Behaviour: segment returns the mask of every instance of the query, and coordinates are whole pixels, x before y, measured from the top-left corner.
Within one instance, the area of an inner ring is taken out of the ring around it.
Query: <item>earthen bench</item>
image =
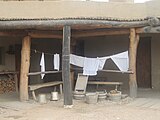
[[[60,90],[60,94],[62,94],[62,86],[63,82],[61,81],[53,81],[55,82],[51,82],[36,84],[30,85],[28,86],[30,91],[32,91],[32,95],[34,100],[37,100],[35,93],[35,89],[36,90],[40,88],[48,87],[53,86],[58,86],[59,85]]]
[[[118,88],[119,87],[124,83],[120,82],[106,82],[102,81],[104,82],[96,81],[88,81],[87,85],[88,84],[97,85],[115,85],[116,86],[115,89],[116,91]]]

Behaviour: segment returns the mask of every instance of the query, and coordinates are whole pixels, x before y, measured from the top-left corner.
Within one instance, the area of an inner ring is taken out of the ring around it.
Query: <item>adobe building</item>
[[[28,91],[29,93],[28,85],[42,83],[58,81],[63,81],[64,101],[64,105],[72,105],[72,89],[74,86],[78,71],[74,66],[70,66],[69,59],[70,61],[70,53],[86,57],[101,57],[115,54],[129,50],[129,73],[125,73],[117,72],[118,68],[109,60],[105,67],[106,72],[99,71],[97,76],[105,78],[103,80],[114,82],[123,82],[122,90],[130,90],[130,96],[134,98],[137,96],[137,88],[151,88],[156,90],[160,89],[160,63],[159,65],[160,57],[159,53],[160,49],[160,40],[159,42],[160,34],[160,18],[159,7],[160,3],[158,0],[141,4],[134,4],[132,0],[124,0],[120,2],[114,2],[118,0],[110,0],[110,2],[79,1],[0,1],[0,65],[1,76],[13,74],[17,91],[20,95],[20,100],[25,101],[29,99]],[[54,53],[59,53],[61,56],[61,70],[58,72],[53,71],[52,58]],[[46,70],[44,79],[40,79],[40,56],[43,51],[45,54]]]

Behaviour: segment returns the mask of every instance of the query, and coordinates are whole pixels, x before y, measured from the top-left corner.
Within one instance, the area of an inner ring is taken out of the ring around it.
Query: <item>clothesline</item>
[[[42,52],[35,49],[31,49],[32,52],[40,54],[44,53],[45,55],[49,55],[53,56],[55,53]],[[60,54],[61,54],[61,53],[60,52]]]
[[[102,57],[93,58],[89,58],[75,55],[71,54],[70,57],[70,63],[73,65],[78,66],[83,68],[83,75],[88,75],[92,76],[97,75],[97,71],[102,70],[104,66],[106,61],[111,58],[112,60],[116,65],[122,73],[127,72],[128,72],[129,65],[128,52],[129,51],[124,51],[126,52],[119,53],[114,55]]]

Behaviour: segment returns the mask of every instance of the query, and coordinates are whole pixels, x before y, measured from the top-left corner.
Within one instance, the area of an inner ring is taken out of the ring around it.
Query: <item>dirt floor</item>
[[[135,99],[134,100],[128,97],[118,102],[113,102],[106,100],[100,101],[96,104],[88,104],[84,101],[80,100],[74,100],[74,104],[73,108],[69,109],[63,108],[63,99],[62,99],[58,101],[50,101],[49,100],[47,104],[40,104],[31,100],[27,102],[22,103],[22,102],[17,101],[17,98],[14,99],[14,94],[10,95],[10,98],[12,98],[12,101],[8,100],[9,97],[0,96],[0,120],[160,120],[160,92],[153,92],[149,90],[150,91],[140,91],[141,95],[139,95],[139,98]],[[150,95],[153,97],[150,98],[146,98]],[[141,96],[144,94],[144,97]],[[147,97],[147,93],[149,94]]]

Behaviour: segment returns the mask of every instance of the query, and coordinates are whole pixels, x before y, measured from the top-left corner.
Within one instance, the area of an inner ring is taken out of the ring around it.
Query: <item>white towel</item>
[[[54,69],[59,71],[60,65],[60,59],[59,54],[54,54]]]
[[[71,54],[70,55],[70,64],[75,65],[80,67],[84,67],[84,57],[79,56]]]
[[[128,71],[129,65],[128,52],[127,50],[126,52],[124,52],[114,55],[111,56],[111,58],[120,70],[121,71]]]
[[[83,75],[88,75],[92,76],[97,75],[97,73],[99,65],[99,59],[97,58],[86,58],[85,57],[84,62]]]
[[[40,63],[41,68],[41,72],[45,72],[45,66],[44,53],[42,53]],[[43,79],[45,75],[46,74],[41,74],[41,79]]]

